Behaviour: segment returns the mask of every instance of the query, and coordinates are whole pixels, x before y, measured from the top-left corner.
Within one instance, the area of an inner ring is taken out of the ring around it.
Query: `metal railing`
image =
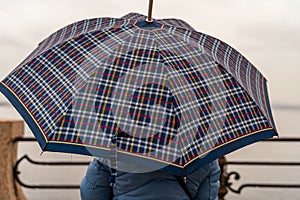
[[[227,168],[230,166],[267,166],[274,167],[278,166],[291,167],[300,167],[300,162],[287,162],[273,161],[275,162],[267,161],[262,162],[244,161],[228,161],[225,157],[219,158],[219,163],[221,168],[221,172],[220,181],[221,185],[219,193],[219,198],[220,200],[224,199],[228,192],[232,192],[240,195],[242,191],[246,188],[300,188],[300,184],[287,184],[253,183],[245,183],[241,185],[236,189],[233,187],[234,183],[233,180],[238,181],[240,180],[241,176],[238,172],[234,171],[229,172]],[[28,155],[24,155],[24,156],[17,160],[13,168],[14,176],[15,181],[23,187],[33,189],[79,189],[79,185],[30,185],[23,182],[19,177],[20,173],[19,168],[20,163],[26,161],[34,165],[47,166],[87,166],[90,162],[47,162],[35,161],[31,159]],[[279,143],[300,142],[300,138],[277,138],[262,141],[260,142],[272,142]],[[36,142],[35,138],[18,138],[13,141],[16,142]]]
[[[300,184],[273,183],[243,183],[236,189],[233,187],[234,183],[232,180],[239,181],[241,178],[241,174],[235,171],[228,172],[228,166],[253,166],[280,167],[300,167],[300,162],[291,162],[269,161],[227,161],[225,157],[221,157],[219,161],[221,169],[221,175],[220,180],[221,184],[220,193],[220,199],[222,200],[229,191],[236,194],[241,194],[243,189],[250,188],[257,188],[290,189],[300,189]],[[275,138],[262,141],[259,143],[265,143],[263,142],[271,143],[269,142],[278,143],[293,143],[300,142],[300,138],[287,137],[285,138]]]
[[[25,188],[34,189],[79,189],[79,185],[52,185],[48,184],[42,185],[37,185],[27,184],[22,181],[19,176],[21,172],[19,170],[19,166],[22,162],[27,161],[32,164],[34,165],[45,166],[86,166],[90,163],[88,162],[47,162],[35,161],[28,156],[29,155],[25,155],[18,159],[13,168],[13,172],[15,181],[23,187]],[[16,142],[37,142],[35,138],[17,138],[13,141]]]

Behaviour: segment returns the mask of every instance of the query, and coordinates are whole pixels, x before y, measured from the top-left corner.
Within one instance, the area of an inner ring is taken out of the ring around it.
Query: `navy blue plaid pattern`
[[[9,96],[26,110],[25,115],[34,121],[40,132],[33,132],[43,136],[47,144],[56,144],[71,145],[67,152],[90,154],[85,152],[72,151],[73,146],[83,146],[98,152],[98,156],[110,151],[112,138],[117,138],[116,145],[119,153],[152,160],[181,168],[231,143],[252,135],[275,129],[271,114],[266,90],[265,79],[255,67],[233,48],[213,37],[194,31],[192,27],[180,20],[171,19],[154,21],[162,26],[149,30],[138,27],[137,23],[146,17],[138,14],[130,14],[120,19],[105,18],[86,20],[65,27],[44,40],[35,51],[1,82],[5,94]]]

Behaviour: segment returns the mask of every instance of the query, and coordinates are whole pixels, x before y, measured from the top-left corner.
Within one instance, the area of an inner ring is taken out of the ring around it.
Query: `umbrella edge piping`
[[[39,145],[40,145],[42,150],[45,150],[48,140],[44,133],[42,129],[36,120],[32,115],[25,105],[23,103],[18,97],[15,93],[9,86],[2,82],[1,82],[0,86],[0,90],[4,95],[11,103],[13,106],[19,113],[23,118],[27,124],[38,141]]]

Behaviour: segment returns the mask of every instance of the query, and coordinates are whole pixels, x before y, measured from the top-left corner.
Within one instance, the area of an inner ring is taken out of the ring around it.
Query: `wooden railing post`
[[[23,136],[24,132],[24,122],[21,120],[16,120],[0,119],[0,200],[27,200],[23,193],[21,187],[16,184],[14,180],[13,171],[13,167],[17,159],[17,143],[13,142],[15,138]]]

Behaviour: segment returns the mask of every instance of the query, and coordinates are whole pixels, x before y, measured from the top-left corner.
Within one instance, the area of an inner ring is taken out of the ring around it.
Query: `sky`
[[[300,1],[296,0],[194,0],[185,1],[172,0],[154,0],[153,18],[179,18],[184,20],[194,27],[197,31],[205,33],[218,38],[234,47],[253,63],[267,78],[272,108],[279,110],[288,110],[300,113],[300,82],[299,75],[300,69],[299,65],[300,61]],[[120,17],[130,12],[147,13],[148,5],[148,0],[22,0],[10,0],[1,2],[0,9],[0,79],[2,79],[30,53],[35,49],[38,44],[52,33],[69,24],[83,19],[101,17]],[[4,98],[1,94],[0,100]]]

